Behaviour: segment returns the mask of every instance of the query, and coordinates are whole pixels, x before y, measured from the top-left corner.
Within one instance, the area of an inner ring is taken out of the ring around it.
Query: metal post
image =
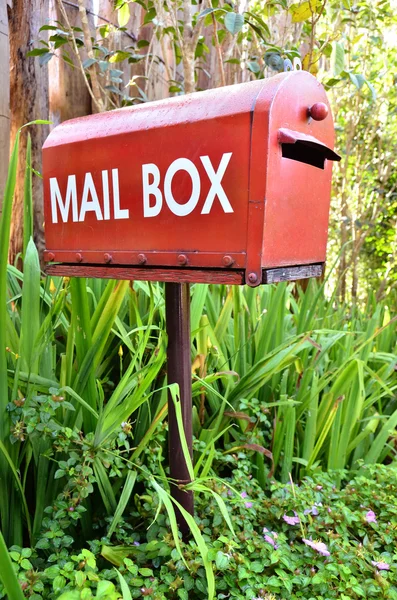
[[[192,407],[190,321],[190,292],[188,283],[165,283],[166,323],[168,338],[167,358],[168,362],[168,383],[179,383],[180,397],[183,425],[188,446],[192,457]],[[171,494],[190,514],[194,515],[194,507],[193,492],[181,489],[177,484],[187,484],[190,480],[182,449],[173,401],[169,393],[168,402],[169,424],[169,462],[171,479],[175,481],[171,486]],[[184,538],[188,538],[190,530],[180,511],[176,509],[176,515],[179,528]]]

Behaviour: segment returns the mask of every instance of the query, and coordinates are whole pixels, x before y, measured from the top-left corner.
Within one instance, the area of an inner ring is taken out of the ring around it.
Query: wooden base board
[[[226,270],[198,269],[144,268],[117,266],[62,264],[51,264],[46,267],[46,275],[73,277],[106,278],[121,280],[134,280],[188,283],[207,283],[233,285],[241,285],[245,283],[245,270]],[[324,263],[316,263],[316,264],[262,269],[262,284],[269,284],[284,281],[291,281],[322,276]]]

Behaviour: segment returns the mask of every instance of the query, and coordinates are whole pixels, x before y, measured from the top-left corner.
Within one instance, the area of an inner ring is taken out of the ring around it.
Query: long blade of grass
[[[7,370],[6,339],[7,283],[7,268],[13,198],[15,189],[20,135],[18,131],[15,141],[13,150],[11,156],[2,206],[2,211],[0,219],[0,440],[4,441],[8,435],[9,420],[6,411],[6,407],[8,403],[8,387]],[[2,508],[4,502],[0,500]]]
[[[0,439],[0,450],[3,456],[6,460],[9,466],[18,490],[21,496],[21,500],[23,507],[28,529],[29,536],[31,539],[32,532],[29,512],[24,491],[18,474],[14,464],[5,446]]]
[[[32,239],[30,239],[26,251],[24,263],[24,282],[22,296],[22,317],[20,347],[20,353],[22,360],[22,369],[30,374],[38,374],[39,357],[35,352],[35,345],[40,326],[40,267],[38,255],[36,247]]]
[[[108,531],[107,536],[110,539],[116,528],[121,518],[129,500],[134,487],[137,475],[136,471],[129,471],[127,477],[125,481],[124,486],[119,502]]]
[[[169,385],[169,389],[174,405],[177,423],[178,431],[179,436],[183,454],[188,471],[191,482],[195,478],[194,471],[192,460],[188,446],[187,442],[183,423],[182,412],[179,393],[179,385],[175,383]]]
[[[24,221],[23,226],[23,256],[26,257],[26,252],[30,239],[33,238],[33,212],[32,179],[32,167],[31,144],[31,137],[28,133],[26,153],[26,164],[24,186],[24,202],[23,217]]]
[[[6,590],[9,600],[24,600],[25,597],[22,591],[16,574],[13,568],[13,566],[2,534],[0,530],[0,578]]]

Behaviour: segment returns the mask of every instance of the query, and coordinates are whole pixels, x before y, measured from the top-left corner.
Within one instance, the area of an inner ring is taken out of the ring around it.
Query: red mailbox
[[[321,274],[326,253],[332,162],[340,158],[333,152],[334,126],[325,91],[319,82],[306,71],[284,73],[268,79],[192,94],[76,119],[57,126],[48,137],[43,150],[45,213],[46,261],[53,263],[47,271],[55,274],[186,282],[246,283],[253,286],[283,279],[294,279]]]

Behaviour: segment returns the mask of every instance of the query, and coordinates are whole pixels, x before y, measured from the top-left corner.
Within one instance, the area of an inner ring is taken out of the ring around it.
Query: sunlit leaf
[[[240,32],[244,24],[244,18],[241,14],[233,12],[229,12],[225,15],[224,22],[225,26],[228,31],[233,35],[234,35]]]
[[[344,69],[345,61],[345,54],[343,45],[339,42],[335,41],[333,45],[331,57],[331,70],[333,73],[334,77],[338,77]]]
[[[118,10],[118,22],[120,27],[125,27],[127,24],[130,18],[130,9],[129,5],[126,1]]]

